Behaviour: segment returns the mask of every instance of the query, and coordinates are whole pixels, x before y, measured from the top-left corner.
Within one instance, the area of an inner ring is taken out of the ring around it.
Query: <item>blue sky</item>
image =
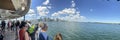
[[[78,21],[93,22],[105,22],[116,23],[120,22],[120,2],[116,0],[109,0],[111,1],[103,0],[32,0],[31,4],[31,8],[30,8],[35,15],[34,14],[35,18],[38,17],[46,17],[57,18],[55,17],[62,19],[72,21],[70,20],[74,21]],[[31,13],[30,11],[27,13]],[[37,13],[37,17],[36,15]]]

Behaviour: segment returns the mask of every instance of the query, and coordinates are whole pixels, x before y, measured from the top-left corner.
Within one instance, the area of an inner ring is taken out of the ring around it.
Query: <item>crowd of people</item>
[[[61,33],[56,34],[53,38],[49,37],[50,36],[46,33],[48,29],[48,25],[46,23],[42,22],[40,22],[36,24],[31,24],[31,22],[29,21],[22,21],[16,20],[18,21],[9,21],[7,22],[3,21],[1,22],[0,31],[0,40],[3,40],[4,36],[4,35],[1,37],[2,33],[4,34],[5,30],[5,27],[7,27],[8,32],[9,31],[13,31],[16,32],[16,39],[14,40],[63,40],[62,35]],[[6,25],[7,25],[8,26],[6,26]],[[1,31],[2,31],[3,32],[1,32]]]

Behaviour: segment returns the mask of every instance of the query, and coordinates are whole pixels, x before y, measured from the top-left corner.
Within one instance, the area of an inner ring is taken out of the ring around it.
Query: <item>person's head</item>
[[[16,22],[16,26],[19,26],[20,25],[20,21],[18,19]]]
[[[2,23],[5,23],[4,19],[3,21],[2,19]]]
[[[42,23],[41,21],[39,24],[38,22],[38,27],[42,28],[44,25],[43,21]]]
[[[43,23],[40,23],[39,26],[39,28],[40,26],[43,31],[47,31],[48,27],[47,24]]]
[[[54,40],[62,40],[62,36],[59,32],[56,36],[55,34]]]
[[[28,24],[24,21],[22,21],[20,27],[20,29],[24,28],[26,31],[28,28]]]

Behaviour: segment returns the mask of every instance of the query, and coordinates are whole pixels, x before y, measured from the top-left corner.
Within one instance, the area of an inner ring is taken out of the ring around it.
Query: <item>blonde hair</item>
[[[43,26],[44,28],[44,24],[45,23],[42,22],[38,23],[38,26],[42,28]]]
[[[55,35],[54,40],[62,40],[62,36],[61,33],[57,33],[57,35]]]
[[[48,27],[47,24],[46,24],[42,22],[40,22],[39,24],[39,28],[40,26],[42,30],[47,31]]]

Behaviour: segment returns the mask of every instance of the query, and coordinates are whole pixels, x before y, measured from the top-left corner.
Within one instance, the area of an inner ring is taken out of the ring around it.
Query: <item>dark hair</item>
[[[5,21],[3,20],[1,23],[2,27],[6,25]]]
[[[24,21],[22,21],[19,27],[20,28],[26,27],[25,26],[27,23]]]
[[[16,26],[20,26],[20,21],[18,19],[16,22]]]

